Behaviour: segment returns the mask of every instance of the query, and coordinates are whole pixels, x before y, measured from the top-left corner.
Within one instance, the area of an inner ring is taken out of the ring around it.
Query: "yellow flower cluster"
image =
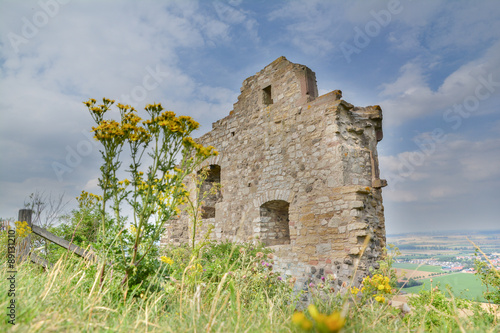
[[[334,333],[339,331],[345,324],[345,320],[339,312],[334,312],[329,315],[323,314],[318,311],[315,305],[311,304],[308,307],[308,311],[310,315],[314,321],[317,331],[324,333]],[[313,326],[313,321],[309,320],[303,312],[295,312],[292,316],[292,323],[304,330],[310,330]]]
[[[183,134],[187,134],[191,132],[199,127],[199,123],[193,120],[191,117],[185,116],[176,117],[175,113],[171,111],[165,111],[160,114],[163,109],[160,104],[147,105],[145,109],[150,113],[152,119],[144,121],[143,124],[148,127],[151,132],[156,133],[160,128],[166,131],[173,133]]]
[[[182,123],[190,129],[191,131],[199,128],[199,123],[194,120],[190,117],[186,116],[180,116],[179,119],[181,123]]]
[[[97,195],[84,191],[80,194],[81,195],[75,198],[79,201],[91,200],[100,201],[102,200],[102,196]]]
[[[188,267],[188,269],[194,272],[196,272],[200,273],[204,270],[203,269],[202,265],[198,263],[199,264],[192,265]]]
[[[81,196],[76,197],[77,200],[81,208],[86,207],[84,208],[89,208],[95,205],[97,202],[102,201],[102,196],[97,195],[84,191],[82,191],[80,195]]]
[[[118,181],[119,186],[120,185],[123,185],[128,186],[130,183],[131,182],[127,179],[122,180],[124,181]]]
[[[194,130],[199,128],[199,123],[188,116],[181,116],[177,117],[175,113],[171,111],[164,111],[163,107],[158,103],[146,105],[145,109],[150,115],[152,119],[141,121],[143,126],[139,126],[141,119],[136,113],[135,109],[129,105],[117,104],[122,118],[121,124],[114,120],[107,120],[103,119],[103,115],[107,111],[115,101],[109,99],[103,98],[103,104],[96,105],[96,99],[90,99],[84,103],[88,108],[92,116],[98,125],[97,127],[92,127],[95,139],[101,142],[109,148],[116,147],[122,144],[125,140],[129,140],[131,146],[136,146],[141,143],[147,143],[151,140],[151,135],[157,135],[161,130],[166,137],[172,135],[177,136],[182,138],[184,147],[188,149],[195,148],[197,156],[204,158],[219,154],[212,146],[204,147],[196,142],[191,138],[186,136]]]
[[[82,103],[88,107],[88,108],[91,114],[96,121],[99,122],[101,121],[105,112],[109,110],[109,107],[116,101],[105,98],[103,98],[103,104],[96,106],[96,100],[94,99],[90,99],[87,101]]]
[[[175,216],[179,216],[181,214],[181,210],[177,207],[176,206],[174,210]],[[183,202],[183,200],[180,201]]]
[[[170,258],[165,256],[161,256],[160,258],[162,262],[163,262],[169,265],[173,265],[174,263],[174,261]]]
[[[137,229],[134,225],[130,225],[129,229],[132,234],[135,235],[137,231]]]
[[[94,98],[84,103],[88,108],[96,123],[98,123],[98,127],[92,127],[96,139],[104,143],[114,142],[120,144],[126,139],[130,140],[132,143],[137,142],[147,142],[151,135],[142,127],[138,125],[141,120],[141,118],[135,114],[135,109],[127,105],[117,104],[117,106],[120,110],[122,121],[119,123],[113,120],[104,120],[103,117],[104,113],[109,110],[110,106],[116,101],[104,98],[103,99],[103,104],[96,106],[96,102]]]
[[[372,294],[375,300],[380,303],[385,303],[385,295],[392,293],[392,288],[390,285],[390,278],[381,274],[376,274],[372,276],[372,277],[368,276],[364,278],[362,284],[363,286],[360,291],[366,294]],[[353,292],[353,288],[351,288],[351,292]]]
[[[312,327],[313,326],[312,321],[309,320],[303,312],[295,312],[292,316],[291,321],[292,319],[292,323],[298,326],[304,330],[310,330]]]
[[[132,142],[138,142],[145,143],[150,140],[151,136],[146,129],[138,125],[142,119],[135,114],[135,110],[129,106],[123,106],[120,103],[119,106],[122,113],[122,126],[123,130],[126,134],[127,138]],[[132,110],[129,112],[124,112],[129,109]]]
[[[153,103],[155,104],[150,104],[146,105],[145,109],[148,111],[153,113],[154,114],[161,112],[163,109],[161,103]]]
[[[89,107],[93,106],[96,102],[96,100],[92,98],[90,99],[88,99],[90,100],[82,103],[84,104],[88,107]]]
[[[196,142],[190,137],[184,137],[183,139],[183,143],[186,148],[194,148],[199,156],[205,157],[205,158],[213,155],[217,157],[218,153],[213,146],[210,146],[204,147]]]
[[[22,221],[19,221],[15,222],[17,236],[23,238],[27,236],[32,233],[31,226],[30,228],[28,224],[26,221],[20,222]]]
[[[114,120],[102,120],[97,128],[91,127],[95,134],[94,138],[100,141],[112,141],[123,142],[125,134],[125,132],[119,123]]]
[[[150,185],[147,182],[140,179],[138,179],[137,184],[137,188],[140,190],[146,190],[149,188],[151,188],[151,192],[154,194],[158,193],[157,192],[157,187],[160,180],[158,179],[153,179],[154,183]],[[139,171],[139,176],[142,176],[140,172]]]
[[[218,150],[217,152],[213,146],[209,146],[207,147],[203,147],[198,150],[198,154],[203,157],[208,157],[213,155],[216,156],[218,155]]]

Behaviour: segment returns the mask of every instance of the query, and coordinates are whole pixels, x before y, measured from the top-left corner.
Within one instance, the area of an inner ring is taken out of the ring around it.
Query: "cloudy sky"
[[[92,121],[82,101],[106,97],[141,108],[149,102],[160,102],[171,111],[192,116],[202,124],[198,136],[211,129],[211,123],[227,115],[236,101],[242,81],[280,56],[308,66],[316,73],[320,95],[341,88],[345,100],[355,105],[381,105],[384,113],[384,139],[379,144],[381,176],[390,182],[384,190],[387,233],[459,229],[500,229],[500,1],[490,1],[291,1],[109,1],[47,0],[34,1],[0,0],[0,217],[15,217],[28,195],[36,190],[57,195],[64,193],[70,209],[76,205],[74,198],[83,189],[97,193],[96,183],[100,162],[99,147],[88,136]]]

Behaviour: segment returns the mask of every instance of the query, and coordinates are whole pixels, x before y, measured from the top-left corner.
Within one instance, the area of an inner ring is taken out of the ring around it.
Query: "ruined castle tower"
[[[358,265],[358,281],[378,259],[385,245],[385,230],[381,188],[387,183],[379,177],[377,144],[382,138],[382,113],[379,106],[356,107],[341,99],[342,93],[338,90],[318,97],[315,73],[305,66],[288,61],[285,57],[280,57],[243,83],[240,96],[228,116],[213,123],[213,129],[197,140],[204,145],[213,145],[220,153],[203,164],[211,169],[202,190],[208,190],[214,182],[220,182],[222,189],[206,198],[203,209],[203,226],[214,224],[212,238],[219,240],[245,241],[258,239],[273,249],[276,256],[275,268],[302,281],[309,281],[328,274],[336,275],[339,285],[349,280]],[[180,218],[169,225],[161,243],[182,243],[189,239],[188,225],[190,217],[184,212]],[[364,240],[368,235],[370,240],[361,257]]]

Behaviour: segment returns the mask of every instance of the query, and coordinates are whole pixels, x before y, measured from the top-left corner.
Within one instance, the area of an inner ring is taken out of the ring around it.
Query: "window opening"
[[[273,104],[272,94],[272,90],[271,85],[270,85],[263,89],[263,103],[264,105],[268,105]]]
[[[290,244],[289,217],[289,203],[282,200],[274,200],[264,203],[260,208],[260,234],[262,242],[267,246]]]
[[[220,183],[221,179],[220,175],[221,171],[221,167],[217,165],[210,165],[206,171],[200,171],[199,173],[206,172],[206,177],[200,187],[198,199],[203,202],[201,219],[215,218],[215,203],[222,201],[222,194],[220,188]]]

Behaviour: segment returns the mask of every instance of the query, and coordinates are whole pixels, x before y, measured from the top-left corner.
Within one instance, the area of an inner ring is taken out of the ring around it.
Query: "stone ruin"
[[[212,239],[239,241],[261,241],[274,252],[274,269],[284,275],[296,277],[299,288],[331,274],[339,286],[348,284],[356,270],[355,283],[359,283],[370,267],[375,266],[385,246],[385,227],[381,188],[387,184],[379,175],[377,144],[382,138],[382,112],[379,106],[356,107],[342,99],[342,92],[338,90],[319,96],[314,72],[306,66],[290,62],[281,56],[255,75],[244,80],[238,100],[227,117],[213,123],[213,129],[196,140],[201,144],[214,146],[220,153],[203,163],[209,169],[207,178],[201,186],[201,191],[207,191],[216,183],[221,183],[221,188],[205,198],[202,216],[203,226],[198,235],[202,235],[208,224],[213,224]],[[188,241],[190,218],[186,211],[169,224],[162,239],[162,244],[180,244]],[[188,182],[188,188],[194,189],[194,182]],[[366,237],[370,237],[368,245],[363,247]]]

